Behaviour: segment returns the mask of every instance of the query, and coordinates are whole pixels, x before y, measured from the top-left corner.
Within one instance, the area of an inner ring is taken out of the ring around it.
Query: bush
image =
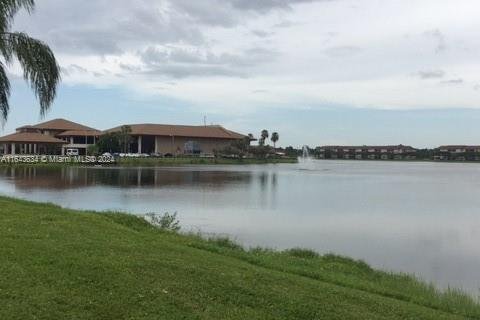
[[[167,212],[162,215],[160,215],[153,213],[148,213],[146,214],[146,218],[151,224],[160,229],[168,231],[177,232],[181,229],[180,223],[178,219],[177,218],[177,213],[175,212],[174,214],[170,214]]]
[[[244,248],[239,244],[227,237],[211,237],[207,239],[207,241],[221,247],[230,249],[244,251]]]
[[[294,248],[283,251],[287,254],[295,257],[307,259],[311,259],[314,258],[319,257],[319,254],[313,250],[300,248]]]

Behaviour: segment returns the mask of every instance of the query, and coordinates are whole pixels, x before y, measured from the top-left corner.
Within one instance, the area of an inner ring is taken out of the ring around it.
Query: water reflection
[[[0,179],[9,180],[19,189],[40,189],[44,190],[55,189],[66,189],[81,188],[99,185],[127,188],[134,187],[184,187],[207,186],[212,189],[241,184],[248,185],[252,183],[253,176],[251,172],[206,171],[184,170],[175,170],[148,168],[108,168],[74,167],[61,167],[57,168],[39,167],[23,167],[19,168],[9,167],[1,167],[0,172]],[[267,185],[268,175],[261,173],[259,177],[262,187]]]
[[[114,168],[48,167],[0,168],[0,193],[41,201],[47,201],[74,208],[104,210],[121,210],[136,213],[177,211],[184,229],[199,229],[205,232],[228,234],[246,245],[282,248],[299,246],[312,248],[322,252],[333,252],[363,259],[377,267],[416,274],[443,287],[449,285],[463,288],[477,294],[480,287],[480,245],[480,220],[478,212],[480,205],[480,166],[468,164],[379,162],[333,161],[311,161],[308,171],[303,166],[289,165],[255,166],[202,166],[175,168]]]

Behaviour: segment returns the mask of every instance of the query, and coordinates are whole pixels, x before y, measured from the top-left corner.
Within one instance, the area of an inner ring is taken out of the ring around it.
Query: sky
[[[17,126],[62,117],[101,129],[127,123],[165,123],[202,125],[206,117],[207,124],[220,124],[232,130],[257,135],[263,129],[280,133],[280,146],[347,144],[405,144],[417,147],[433,147],[443,144],[480,144],[480,36],[480,2],[475,0],[245,0],[38,0],[34,13],[19,12],[12,30],[26,32],[48,44],[54,52],[62,69],[62,80],[56,101],[44,119],[40,119],[38,103],[25,82],[17,65],[10,66],[9,73],[12,83],[11,112],[2,133],[11,133]]]

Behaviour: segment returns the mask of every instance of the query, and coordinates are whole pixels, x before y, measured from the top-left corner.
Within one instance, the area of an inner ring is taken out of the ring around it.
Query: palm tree
[[[268,139],[269,135],[269,134],[268,130],[265,129],[261,131],[261,138],[265,144],[266,139]]]
[[[279,139],[279,134],[277,132],[273,132],[271,136],[271,138],[270,138],[274,145],[274,149],[276,149],[276,143]]]
[[[29,14],[33,11],[35,4],[35,0],[0,0],[0,53],[4,60],[0,62],[0,114],[1,119],[4,123],[8,116],[9,109],[10,83],[7,77],[7,73],[5,69],[5,65],[11,65],[16,58],[23,70],[23,76],[29,83],[40,103],[40,114],[43,116],[52,104],[56,95],[56,89],[60,79],[60,69],[55,58],[53,53],[47,45],[40,41],[30,37],[24,33],[10,31],[12,25],[14,16],[21,9],[25,9]]]
[[[130,134],[131,134],[131,127],[128,125],[122,125],[119,133],[119,137],[120,143],[122,147],[122,152],[124,153],[128,153],[129,151],[130,141],[131,143],[132,138]]]

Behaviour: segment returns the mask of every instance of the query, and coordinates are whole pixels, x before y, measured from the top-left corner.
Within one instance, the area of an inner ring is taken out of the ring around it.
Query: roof
[[[23,125],[25,126],[18,127],[17,130],[22,129],[32,128],[32,126],[30,125]]]
[[[128,125],[131,129],[130,135],[143,135],[166,136],[188,137],[205,138],[232,139],[244,139],[246,136],[226,129],[221,126],[216,125],[204,126],[171,125],[159,124],[132,124]],[[107,133],[120,131],[122,126],[120,126],[104,131]]]
[[[19,133],[15,133],[1,137],[0,138],[0,142],[13,142],[34,143],[49,143],[64,144],[68,144],[65,141],[51,136],[39,133],[29,132],[23,132]]]
[[[480,146],[478,145],[443,145],[437,148],[462,148],[466,149],[475,148],[480,148]]]
[[[97,130],[68,130],[56,135],[57,136],[61,137],[80,136],[99,136],[103,133],[101,131]]]
[[[28,128],[40,129],[51,130],[60,130],[64,131],[71,130],[96,130],[96,129],[79,124],[65,119],[54,119],[49,121],[38,124],[32,126],[28,126]]]
[[[362,146],[322,146],[319,148],[327,148],[346,149],[416,149],[412,147],[404,145],[392,145],[376,146],[372,146],[364,145]]]

